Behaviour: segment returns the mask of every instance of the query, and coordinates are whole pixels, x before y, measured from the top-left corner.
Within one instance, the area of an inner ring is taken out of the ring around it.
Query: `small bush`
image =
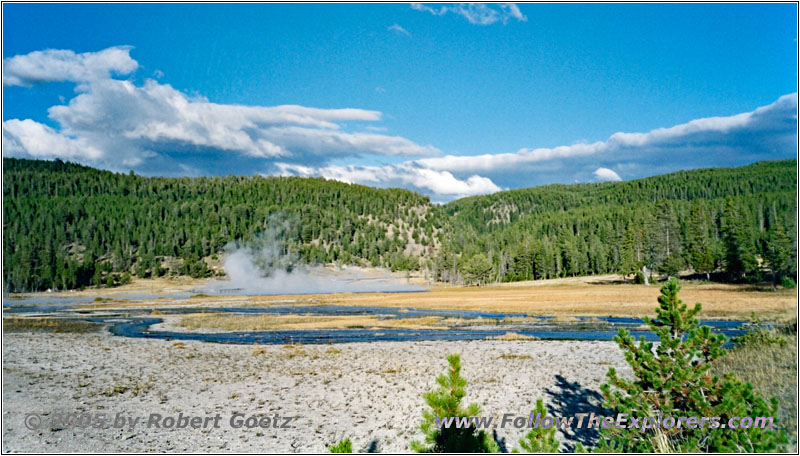
[[[733,338],[732,342],[735,347],[748,346],[763,346],[776,345],[783,347],[787,342],[787,338],[781,335],[778,329],[769,329],[764,326],[762,320],[757,317],[752,313],[749,319],[749,323],[742,328],[746,331],[744,334]]]
[[[796,288],[796,284],[794,280],[790,277],[783,277],[781,280],[781,284],[783,288],[788,289],[792,289]]]
[[[352,453],[352,444],[349,438],[346,438],[333,445],[328,448],[329,453]]]

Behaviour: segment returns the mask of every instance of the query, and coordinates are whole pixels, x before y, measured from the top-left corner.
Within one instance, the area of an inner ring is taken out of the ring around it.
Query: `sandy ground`
[[[324,452],[327,446],[344,437],[350,437],[355,451],[409,452],[408,441],[423,437],[417,427],[425,405],[421,394],[435,387],[435,377],[445,369],[447,353],[461,353],[463,376],[469,380],[466,401],[480,403],[486,415],[528,415],[537,398],[543,398],[548,408],[556,414],[598,411],[596,394],[610,365],[628,375],[621,353],[613,342],[557,341],[382,342],[299,346],[259,345],[234,345],[121,338],[104,332],[87,334],[7,333],[3,336],[3,452]],[[59,412],[84,412],[141,417],[133,430],[58,427],[30,430],[25,427],[26,414],[35,413],[47,420]],[[208,417],[221,414],[220,428],[196,429],[146,429],[145,422],[151,413]],[[229,420],[234,412],[262,417],[299,416],[288,429],[232,429]],[[524,430],[509,428],[496,430],[509,451],[515,447]],[[589,434],[572,438],[592,439]]]

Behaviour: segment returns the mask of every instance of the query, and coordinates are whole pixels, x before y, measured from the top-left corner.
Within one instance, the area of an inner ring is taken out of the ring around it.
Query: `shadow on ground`
[[[578,413],[582,413],[608,416],[613,413],[602,406],[603,400],[599,392],[585,388],[577,382],[571,382],[561,375],[556,375],[556,384],[554,388],[549,388],[545,391],[551,398],[550,402],[552,410],[548,410],[548,414],[559,417],[573,416]],[[564,443],[567,451],[574,452],[576,443],[580,443],[587,449],[595,445],[600,436],[598,428],[587,428],[587,419],[585,417],[582,428],[577,428],[574,423],[572,427],[560,429],[570,441]]]

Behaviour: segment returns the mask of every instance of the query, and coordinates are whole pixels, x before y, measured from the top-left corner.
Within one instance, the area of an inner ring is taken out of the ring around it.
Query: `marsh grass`
[[[289,344],[283,346],[287,351],[282,355],[286,358],[291,359],[297,357],[305,357],[309,355],[304,349],[303,344]]]
[[[6,332],[19,332],[38,331],[58,333],[85,333],[99,331],[103,326],[100,324],[79,320],[36,317],[13,317],[3,319],[3,330]]]
[[[757,391],[765,398],[775,397],[779,402],[778,416],[774,417],[776,425],[786,429],[790,439],[790,448],[795,452],[797,448],[797,394],[798,388],[797,353],[797,337],[795,325],[794,333],[782,334],[789,343],[761,343],[757,337],[751,342],[740,345],[732,349],[723,357],[718,359],[712,366],[712,373],[720,376],[728,372],[733,372],[739,378],[752,384]],[[777,335],[783,332],[779,330],[772,330]]]
[[[499,286],[435,288],[425,293],[368,293],[348,295],[318,295],[322,303],[335,305],[376,306],[407,308],[522,313],[529,315],[562,315],[640,317],[650,315],[660,289],[657,285],[647,286],[598,281],[598,277],[584,277],[503,284]],[[757,287],[735,284],[699,284],[688,282],[683,285],[682,298],[686,302],[703,302],[702,318],[726,318],[735,319],[746,318],[753,310],[765,317],[777,318],[795,315],[797,310],[795,290],[762,291]]]
[[[538,338],[536,337],[524,335],[518,333],[512,332],[506,332],[505,334],[498,336],[490,338],[491,340],[510,341],[525,341],[538,340]]]
[[[382,319],[372,316],[351,315],[347,316],[326,316],[304,315],[233,315],[222,313],[201,313],[185,315],[178,321],[176,325],[192,330],[201,329],[216,329],[228,331],[247,331],[280,330],[368,328],[442,329],[447,327],[441,323],[442,317],[434,316],[394,319]]]

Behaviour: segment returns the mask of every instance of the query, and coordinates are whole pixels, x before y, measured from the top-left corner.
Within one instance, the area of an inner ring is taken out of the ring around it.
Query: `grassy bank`
[[[736,347],[730,350],[727,355],[717,360],[712,367],[712,372],[720,376],[731,371],[739,378],[752,384],[757,391],[764,397],[769,398],[774,397],[779,400],[780,407],[774,423],[786,429],[790,440],[790,452],[796,451],[798,439],[797,430],[797,392],[798,388],[797,355],[797,336],[796,332],[779,335],[785,338],[785,343],[766,343],[759,341],[753,341]]]

